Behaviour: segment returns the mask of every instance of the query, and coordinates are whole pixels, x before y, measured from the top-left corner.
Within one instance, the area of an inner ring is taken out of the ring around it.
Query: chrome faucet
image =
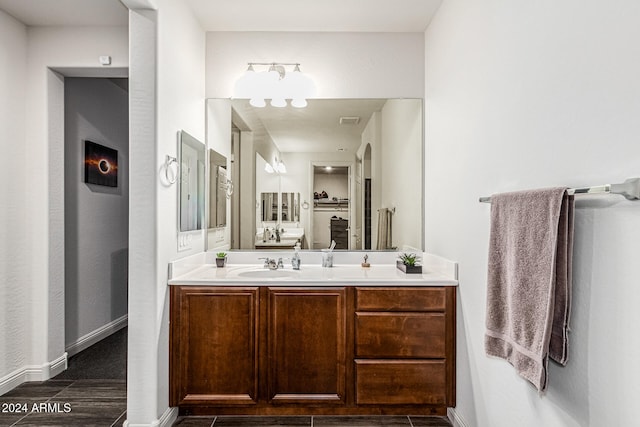
[[[276,270],[280,268],[284,268],[283,260],[282,258],[278,258],[277,262],[275,258],[261,257],[262,258],[257,258],[265,261],[263,267],[263,268],[267,268],[271,270]]]

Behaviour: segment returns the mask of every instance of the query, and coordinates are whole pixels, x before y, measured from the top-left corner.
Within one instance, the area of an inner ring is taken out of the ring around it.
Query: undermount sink
[[[237,277],[256,278],[273,279],[294,278],[299,276],[299,271],[289,270],[274,270],[265,269],[261,270],[253,270],[238,272]]]

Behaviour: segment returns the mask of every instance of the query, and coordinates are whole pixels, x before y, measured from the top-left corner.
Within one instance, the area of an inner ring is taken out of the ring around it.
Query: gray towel
[[[518,374],[536,386],[539,391],[545,390],[547,385],[547,364],[549,356],[563,365],[567,362],[567,337],[571,298],[571,271],[573,231],[573,196],[568,196],[564,187],[491,195],[491,228],[488,271],[485,349],[487,354],[505,359],[513,365]]]
[[[378,222],[377,245],[376,250],[383,250],[390,249],[392,244],[392,213],[389,209],[385,208],[378,209]]]

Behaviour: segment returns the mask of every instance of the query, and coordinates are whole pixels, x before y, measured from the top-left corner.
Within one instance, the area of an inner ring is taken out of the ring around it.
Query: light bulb
[[[255,107],[262,108],[266,106],[266,103],[264,99],[262,98],[251,98],[249,104]]]
[[[307,106],[308,104],[306,99],[302,98],[295,98],[297,99],[292,99],[291,104],[294,107],[299,108],[303,108]]]

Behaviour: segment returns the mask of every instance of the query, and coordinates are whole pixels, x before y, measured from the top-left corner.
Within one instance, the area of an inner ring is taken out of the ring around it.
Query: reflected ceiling
[[[343,150],[354,154],[361,142],[361,135],[373,113],[381,110],[387,99],[310,99],[306,108],[297,108],[289,106],[282,108],[270,107],[258,108],[250,106],[248,100],[232,100],[233,106],[247,124],[253,130],[266,131],[281,152],[327,152]],[[360,119],[357,124],[340,124],[340,117],[356,117]]]

